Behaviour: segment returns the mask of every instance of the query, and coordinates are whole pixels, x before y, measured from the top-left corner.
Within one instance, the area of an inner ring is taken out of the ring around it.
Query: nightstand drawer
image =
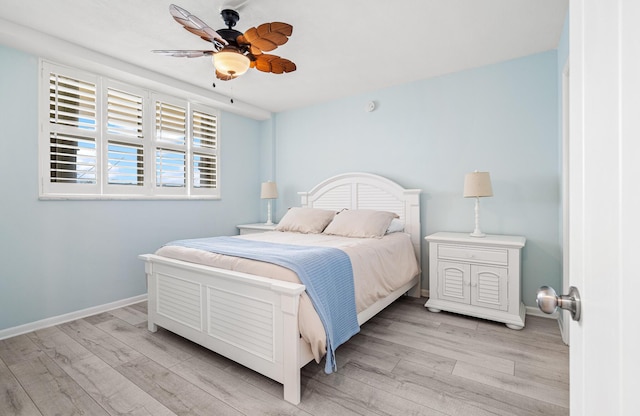
[[[505,249],[483,249],[467,246],[439,244],[438,247],[438,258],[452,260],[459,260],[502,265],[508,265],[508,251]]]
[[[247,224],[237,225],[240,235],[268,232],[269,231],[274,231],[277,224],[254,223],[252,224]]]

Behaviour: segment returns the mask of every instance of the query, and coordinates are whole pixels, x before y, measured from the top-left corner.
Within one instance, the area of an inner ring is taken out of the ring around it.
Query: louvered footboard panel
[[[274,307],[273,303],[208,286],[208,332],[210,336],[232,345],[254,355],[271,361],[275,361],[274,340],[275,323]]]
[[[166,275],[158,275],[157,313],[161,315],[172,319],[201,332],[202,328],[201,310],[202,308],[201,301],[201,285],[196,283]]]

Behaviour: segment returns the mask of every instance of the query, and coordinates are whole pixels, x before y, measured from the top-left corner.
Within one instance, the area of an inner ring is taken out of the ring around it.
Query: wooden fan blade
[[[274,31],[271,23],[266,23],[261,25],[257,28],[257,32],[259,36],[263,39],[269,40],[270,41],[278,46],[282,45],[288,41],[288,37],[285,35],[277,31]]]
[[[244,34],[245,39],[254,47],[259,49],[262,51],[270,51],[284,44],[288,41],[288,36],[292,35],[292,26],[288,24],[280,22],[275,22],[273,23],[265,23],[257,27],[258,28],[253,27],[246,31]]]
[[[241,34],[237,36],[236,41],[238,45],[250,45],[250,42],[245,38],[243,34]]]
[[[239,46],[245,46],[249,47],[250,51],[251,54],[255,56],[262,54],[262,49],[258,48],[253,45],[247,40],[243,34],[241,34],[236,38],[236,42],[237,42]]]
[[[280,33],[288,37],[292,35],[292,31],[293,29],[292,25],[286,23],[280,22],[272,22],[271,25],[271,29],[272,31]]]
[[[295,64],[291,61],[285,58],[274,55],[267,54],[263,54],[256,57],[255,64],[255,68],[263,72],[269,72],[273,73],[278,74],[295,71],[297,68]]]
[[[167,56],[182,57],[192,58],[197,57],[208,56],[212,55],[215,51],[209,50],[154,50],[151,52]]]
[[[255,56],[261,55],[262,54],[262,50],[252,45],[251,44],[250,50],[251,54]]]
[[[249,43],[251,43],[256,40],[260,38],[258,34],[257,29],[253,27],[249,29],[243,34],[244,39]]]

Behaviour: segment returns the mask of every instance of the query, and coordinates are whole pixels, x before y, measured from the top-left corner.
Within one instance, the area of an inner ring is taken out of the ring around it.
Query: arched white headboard
[[[299,192],[301,199],[301,206],[337,210],[346,209],[372,209],[388,211],[396,213],[405,224],[405,232],[409,233],[416,253],[417,259],[420,260],[420,195],[421,189],[406,189],[394,182],[381,176],[369,173],[353,172],[338,175],[323,181],[307,192]]]

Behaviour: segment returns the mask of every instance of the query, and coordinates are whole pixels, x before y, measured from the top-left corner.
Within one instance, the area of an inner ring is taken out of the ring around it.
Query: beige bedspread
[[[237,238],[266,241],[277,243],[316,246],[328,246],[342,249],[351,260],[354,277],[356,308],[358,313],[403,285],[417,275],[420,271],[409,235],[404,233],[393,233],[380,238],[354,238],[317,234],[306,234],[275,231],[237,236]],[[177,246],[163,246],[155,254],[167,257],[291,282],[300,283],[296,273],[281,266],[257,261],[212,253],[205,251]],[[300,298],[299,319],[299,327],[302,338],[310,344],[314,356],[318,363],[326,351],[326,335],[322,324],[306,292]]]

